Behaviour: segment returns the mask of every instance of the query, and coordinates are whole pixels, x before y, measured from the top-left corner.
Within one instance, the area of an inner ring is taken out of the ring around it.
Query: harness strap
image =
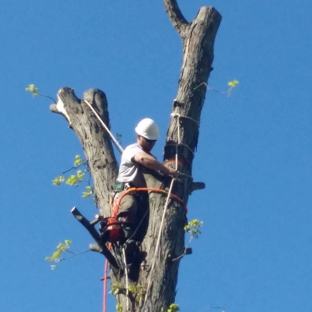
[[[159,193],[166,195],[168,195],[169,193],[168,191],[162,189],[156,188],[145,187],[139,188],[132,187],[128,189],[120,196],[115,196],[113,203],[113,207],[112,216],[115,217],[117,216],[119,208],[120,203],[123,198],[127,195],[134,192],[138,192],[149,191]],[[188,211],[187,207],[182,200],[177,196],[171,193],[170,194],[170,197],[177,201],[184,207],[185,211],[186,215]]]

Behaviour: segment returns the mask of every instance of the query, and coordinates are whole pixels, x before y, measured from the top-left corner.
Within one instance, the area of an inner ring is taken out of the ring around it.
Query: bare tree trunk
[[[171,122],[168,129],[165,148],[164,160],[168,166],[175,166],[176,156],[179,164],[178,170],[182,173],[178,181],[174,181],[172,192],[180,198],[186,204],[190,193],[195,189],[203,188],[203,184],[195,184],[192,179],[192,165],[198,140],[201,111],[204,103],[208,80],[212,68],[214,40],[221,21],[221,16],[213,7],[204,7],[200,9],[195,19],[190,23],[186,21],[179,9],[176,0],[164,0],[166,10],[173,25],[181,37],[183,45],[183,62],[180,74],[177,96],[173,103]],[[116,299],[124,312],[130,307],[128,311],[160,312],[162,308],[166,312],[169,305],[175,301],[177,278],[180,259],[184,252],[184,227],[186,222],[185,206],[178,201],[171,199],[165,212],[164,224],[161,224],[166,198],[163,194],[149,192],[149,222],[147,231],[141,247],[147,252],[145,265],[141,267],[136,289],[131,295],[129,300],[126,296],[125,284]],[[84,93],[83,100],[79,100],[71,88],[62,88],[58,93],[58,104],[50,105],[53,112],[65,114],[60,110],[59,105],[63,104],[67,119],[80,140],[90,167],[93,179],[96,199],[100,212],[103,216],[108,216],[112,213],[109,201],[109,194],[115,182],[118,169],[110,138],[84,100],[88,101],[99,114],[104,123],[109,126],[109,117],[106,96],[102,91],[95,89],[88,90]],[[148,187],[169,189],[171,182],[170,178],[163,182],[163,178],[147,170],[145,176]],[[158,243],[160,248],[155,252]]]
[[[180,35],[183,43],[183,62],[181,70],[177,95],[173,105],[171,122],[167,133],[165,149],[164,160],[173,165],[177,152],[179,161],[179,171],[185,174],[174,185],[173,192],[186,204],[193,187],[192,174],[192,164],[198,140],[200,117],[205,97],[208,79],[212,66],[214,40],[222,17],[215,9],[205,7],[201,8],[193,22],[188,24],[180,11],[175,1],[165,1],[166,9],[173,25]],[[151,291],[147,295],[146,306],[143,311],[160,311],[162,307],[166,308],[175,300],[179,261],[172,261],[184,253],[184,230],[185,220],[184,209],[175,202],[171,203],[167,211],[160,244],[161,248],[157,255],[153,253],[156,238],[163,209],[163,202],[155,200],[150,205],[150,226],[144,242],[146,250],[150,250],[147,257],[148,264],[156,257],[156,263],[154,271],[141,272],[152,281]]]

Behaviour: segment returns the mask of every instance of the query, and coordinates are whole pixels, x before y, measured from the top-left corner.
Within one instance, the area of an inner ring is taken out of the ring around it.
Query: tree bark
[[[178,169],[181,173],[179,179],[173,183],[173,194],[177,195],[186,205],[190,194],[193,190],[205,188],[203,183],[193,183],[192,174],[192,166],[198,140],[201,111],[204,103],[209,75],[212,69],[214,40],[221,21],[221,16],[213,7],[202,7],[193,21],[189,24],[182,14],[175,0],[164,0],[166,10],[173,25],[181,37],[183,45],[183,60],[176,99],[173,101],[172,118],[167,132],[166,143],[164,150],[164,160],[166,165],[175,167],[175,160],[177,155],[179,165]],[[154,312],[167,311],[169,305],[175,301],[177,279],[180,259],[184,252],[184,227],[186,223],[186,216],[184,206],[176,200],[170,200],[161,229],[161,222],[164,211],[166,196],[149,191],[149,220],[147,232],[142,244],[142,249],[147,252],[145,264],[141,266],[136,293],[130,293],[130,299],[126,297],[125,284],[117,297],[117,301],[122,307],[124,311],[135,311]],[[75,131],[83,147],[93,178],[96,202],[101,214],[106,217],[111,215],[111,207],[109,203],[109,194],[116,180],[118,168],[111,141],[109,136],[84,101],[87,100],[98,113],[105,124],[109,127],[109,116],[106,97],[104,93],[97,89],[92,89],[85,92],[82,100],[78,99],[71,88],[62,88],[58,93],[58,103],[62,104],[66,114],[62,113],[70,123],[71,128]],[[169,189],[171,181],[146,169],[145,176],[148,187]],[[61,113],[59,107],[53,103],[51,111]],[[159,250],[155,253],[159,233],[161,233],[159,241]],[[144,295],[139,296],[139,289]]]

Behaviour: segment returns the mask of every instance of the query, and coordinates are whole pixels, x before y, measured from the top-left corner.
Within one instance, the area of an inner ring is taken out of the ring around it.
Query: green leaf
[[[58,249],[62,249],[63,243],[59,243],[56,248]]]
[[[39,89],[37,87],[36,88],[34,84],[30,84],[26,89],[25,87],[25,90],[31,92],[33,96],[35,96],[39,95]]]
[[[53,253],[52,257],[55,261],[58,257],[59,259],[59,257],[63,252],[63,250],[59,249]]]
[[[198,238],[198,237],[201,233],[200,229],[198,228],[202,227],[203,223],[204,222],[197,220],[199,219],[195,219],[190,221],[189,221],[187,225],[184,226],[184,230],[190,234],[192,238]]]
[[[83,198],[85,199],[91,196],[93,194],[90,192],[83,192],[82,195]]]
[[[87,187],[86,185],[86,189],[83,193],[82,191],[82,197],[86,199],[86,198],[90,197],[93,193],[93,190],[91,186],[89,184]]]
[[[58,177],[57,177],[52,181],[53,185],[58,186],[64,181],[65,181],[65,177],[64,176],[60,176]]]
[[[179,306],[176,304],[172,303],[171,305],[170,303],[169,310],[168,308],[167,312],[176,312],[180,311]]]
[[[229,82],[228,81],[228,85],[232,88],[233,88],[240,83],[238,82],[240,81],[234,80]]]
[[[65,244],[63,243],[59,243],[56,248],[58,249],[50,256],[45,258],[46,261],[50,261],[59,262],[63,260],[60,257],[64,251],[65,251],[70,248],[71,240],[65,240]]]
[[[77,170],[77,178],[79,181],[83,179],[85,174],[80,170]]]
[[[78,179],[76,175],[72,175],[66,180],[66,184],[73,185],[78,185]]]
[[[227,90],[228,96],[229,96],[234,88],[235,87],[237,86],[239,82],[237,80],[233,80],[233,81],[228,82],[229,88],[228,92]]]
[[[74,166],[76,167],[83,164],[85,162],[81,159],[80,155],[76,155],[75,157]]]

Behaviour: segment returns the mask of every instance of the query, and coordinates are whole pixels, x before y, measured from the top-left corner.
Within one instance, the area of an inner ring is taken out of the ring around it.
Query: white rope
[[[200,125],[198,121],[188,116],[184,116],[179,114],[180,113],[172,113],[171,115],[172,117],[185,118],[191,120],[196,123],[199,128],[200,126]]]
[[[108,133],[113,141],[120,152],[121,153],[123,153],[123,149],[119,143],[115,138],[108,128],[102,120],[98,114],[92,106],[87,100],[84,100],[86,103],[90,108],[97,118],[102,125]]]
[[[176,146],[176,148],[180,145],[186,147],[191,153],[194,157],[194,153],[192,149],[187,145],[183,143],[181,143],[180,134],[180,118],[183,118],[188,119],[194,122],[198,127],[199,129],[200,125],[199,122],[196,120],[188,116],[184,116],[179,114],[180,113],[173,113],[172,112],[171,117],[174,117],[172,118],[178,117],[178,140],[177,144],[174,144],[170,143],[166,145],[169,146]]]
[[[126,287],[126,295],[127,299],[126,312],[130,311],[129,310],[129,286],[128,275],[128,271],[126,259],[125,248],[123,247],[122,249],[123,259],[125,267],[125,271]]]
[[[176,153],[175,157],[176,161],[176,168],[174,169],[178,170],[178,146],[180,143],[181,142],[180,137],[180,115],[176,116],[178,117],[178,122],[177,120],[178,128],[178,142],[177,142],[178,144],[176,146]]]

